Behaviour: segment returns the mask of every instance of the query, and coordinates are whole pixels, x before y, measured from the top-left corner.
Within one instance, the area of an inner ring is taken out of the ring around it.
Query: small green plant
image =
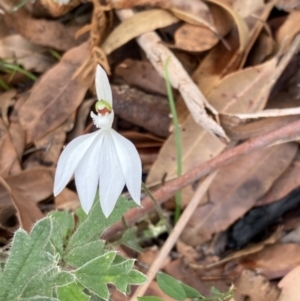
[[[117,205],[112,214],[106,219],[97,200],[93,206],[88,216],[80,208],[77,217],[65,211],[61,212],[53,212],[35,224],[30,234],[21,229],[17,230],[14,236],[10,254],[3,269],[0,268],[0,301],[29,301],[33,300],[44,301],[84,301],[109,300],[108,284],[112,284],[121,292],[125,294],[129,292],[129,286],[143,284],[146,280],[146,276],[133,268],[135,260],[122,258],[116,251],[107,247],[104,241],[99,238],[106,228],[118,221],[129,208],[133,206],[133,202],[129,201],[123,197],[120,197]],[[75,225],[75,218],[80,221]]]
[[[174,300],[183,301],[187,299],[191,299],[197,301],[229,301],[233,296],[233,290],[231,287],[228,292],[222,293],[218,290],[216,288],[212,287],[211,291],[213,296],[205,297],[195,289],[183,283],[164,273],[157,274],[157,281],[160,288],[164,293],[174,299]],[[146,296],[144,297],[139,297],[138,300],[141,301],[165,301],[159,297],[151,296]]]
[[[0,71],[10,74],[11,74],[11,78],[13,77],[16,72],[18,72],[24,75],[30,79],[34,81],[38,80],[37,79],[37,77],[32,73],[26,70],[22,67],[17,64],[11,63],[5,61],[0,59]]]

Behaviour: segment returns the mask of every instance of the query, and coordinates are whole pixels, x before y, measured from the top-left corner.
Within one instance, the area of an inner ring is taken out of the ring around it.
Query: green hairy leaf
[[[142,249],[138,241],[136,231],[137,233],[137,231],[136,227],[133,227],[126,229],[122,236],[120,243],[125,245],[130,248],[138,252],[142,252]]]
[[[67,285],[75,281],[75,276],[68,272],[62,271],[56,266],[42,272],[31,279],[31,280],[23,292],[22,297],[24,297],[45,296],[52,297],[53,288]]]
[[[153,296],[145,296],[143,297],[138,297],[138,300],[141,301],[163,301],[165,300],[159,297]]]
[[[131,201],[129,202],[126,198],[121,196],[118,201],[116,206],[111,214],[107,219],[104,215],[99,204],[99,200],[95,201],[93,206],[89,214],[86,219],[79,226],[77,230],[71,238],[68,246],[67,247],[67,252],[74,248],[96,240],[99,238],[106,228],[120,220],[123,214],[129,209],[136,205]]]
[[[117,206],[109,218],[104,217],[97,199],[89,215],[84,215],[79,211],[80,219],[76,229],[74,216],[66,211],[60,212],[53,212],[47,217],[35,224],[30,234],[21,229],[16,232],[13,240],[10,254],[3,266],[3,271],[0,265],[0,301],[101,301],[109,299],[109,291],[107,285],[112,284],[123,293],[127,293],[129,285],[141,284],[146,281],[146,276],[134,269],[134,260],[126,259],[105,247],[105,241],[99,239],[105,229],[119,220],[122,215],[134,204],[126,199],[121,197]]]
[[[96,240],[96,241],[91,242],[84,245],[81,245],[70,250],[66,255],[64,259],[67,263],[73,267],[78,268],[96,257],[103,255],[108,250],[104,250],[105,242],[100,240]]]
[[[57,211],[49,213],[49,217],[53,220],[53,229],[51,237],[51,243],[52,245],[58,253],[62,256],[64,251],[63,248],[67,241],[67,238],[71,233],[75,226],[74,219],[72,215],[66,211]]]
[[[92,291],[104,300],[108,300],[109,296],[109,292],[107,286],[108,283],[114,284],[117,289],[123,293],[127,292],[128,285],[133,284],[137,285],[145,282],[147,278],[143,274],[135,270],[133,270],[134,260],[130,259],[117,264],[113,264],[114,260],[116,256],[116,252],[112,251],[105,254],[90,261],[80,268],[75,272],[77,278],[80,283]]]
[[[37,297],[33,297],[22,299],[24,298],[18,300],[23,301],[60,301],[59,299],[50,297],[36,296]]]
[[[22,293],[32,278],[47,269],[56,264],[55,258],[50,253],[43,251],[49,242],[53,228],[52,219],[46,218],[39,221],[34,227],[29,235],[22,229],[17,230],[14,237],[11,250],[11,253],[5,266],[0,278],[0,300],[4,300],[8,301],[13,300],[22,295]]]
[[[59,298],[60,301],[88,301],[90,300],[90,296],[87,295],[82,291],[83,287],[79,284],[74,282],[66,286],[59,287],[57,290],[57,294]]]

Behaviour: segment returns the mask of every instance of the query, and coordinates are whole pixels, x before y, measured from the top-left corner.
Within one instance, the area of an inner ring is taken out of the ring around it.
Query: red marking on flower
[[[110,114],[111,112],[112,111],[105,107],[102,109],[98,109],[98,113],[102,115],[103,116],[107,115],[105,114]]]

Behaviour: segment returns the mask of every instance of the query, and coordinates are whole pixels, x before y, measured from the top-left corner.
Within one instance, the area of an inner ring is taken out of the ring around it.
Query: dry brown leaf
[[[10,123],[9,127],[8,131],[9,129],[10,136],[16,152],[19,162],[22,162],[22,158],[25,147],[25,133],[20,123],[15,121]]]
[[[300,186],[300,162],[299,158],[296,158],[289,167],[274,183],[270,190],[263,196],[257,200],[255,205],[257,206],[261,206],[269,204],[273,202],[281,199],[287,195],[293,190]]]
[[[181,239],[188,244],[195,246],[211,238],[212,234],[220,232],[225,230],[239,218],[245,214],[249,209],[253,207],[257,199],[263,195],[269,190],[273,183],[286,169],[295,155],[297,150],[297,145],[294,143],[287,143],[258,151],[238,160],[231,164],[221,169],[210,187],[208,194],[208,202],[204,205],[198,207],[182,234]]]
[[[226,38],[226,42],[230,45],[231,49],[227,50],[223,43],[218,43],[205,57],[196,70],[193,75],[193,79],[197,85],[206,96],[210,90],[220,82],[223,77],[233,71],[237,71],[239,63],[235,63],[235,61],[240,61],[239,56],[239,47],[238,34],[236,30],[232,30]]]
[[[298,8],[300,5],[300,0],[277,0],[276,5],[277,8],[281,10],[284,10],[289,11]]]
[[[61,193],[57,196],[55,198],[55,204],[57,209],[70,210],[75,211],[80,205],[80,201],[78,195],[73,191],[67,188],[64,188]]]
[[[242,268],[251,269],[258,271],[269,279],[275,279],[280,278],[284,276],[300,264],[300,245],[294,244],[275,244],[265,248],[260,252],[249,256],[244,259],[237,268],[238,269]],[[295,301],[294,300],[288,300],[290,301]],[[298,289],[299,292],[299,286]]]
[[[96,98],[90,98],[92,99],[85,100],[80,106],[77,111],[75,122],[75,123],[72,129],[68,134],[68,141],[70,141],[79,136],[83,134],[87,120],[87,119],[90,115],[91,108],[94,103],[96,102]]]
[[[13,106],[15,103],[15,97],[17,93],[17,91],[13,89],[10,89],[10,90],[4,93],[0,94],[0,109],[2,118],[5,125],[7,128],[9,125],[8,116],[8,112],[9,108]],[[0,42],[1,44],[1,40]],[[1,52],[1,48],[0,50]]]
[[[57,162],[66,139],[66,132],[69,132],[73,128],[75,116],[74,114],[70,116],[66,122],[42,138],[35,141],[35,146],[39,149],[43,150],[41,156],[41,160],[44,164],[48,166],[54,166]]]
[[[174,15],[164,10],[158,9],[154,9],[136,13],[132,17],[125,20],[117,27],[113,30],[101,46],[104,51],[107,55],[115,50],[125,44],[132,39],[137,37],[145,33],[153,31],[159,28],[165,27],[178,22],[178,19]]]
[[[268,29],[269,28],[265,25],[273,9],[276,2],[276,0],[271,0],[271,1],[267,3],[258,11],[253,14],[247,18],[247,23],[250,29],[249,37],[249,41],[247,46],[239,62],[239,68],[243,67],[245,64],[249,54],[259,35],[264,27],[267,31]]]
[[[157,93],[165,96],[167,95],[166,91],[166,87],[165,80],[161,77],[158,74],[154,68],[149,61],[141,61],[129,59],[125,59],[121,64],[116,67],[115,71],[115,75],[120,76],[127,84],[138,87],[144,90],[151,92]]]
[[[243,271],[234,282],[235,289],[234,290],[234,301],[244,301],[246,297],[248,301],[276,301],[278,296],[280,292],[278,288],[273,284],[268,281],[265,276],[252,270],[247,270],[247,269]]]
[[[233,25],[232,20],[228,14],[224,13],[223,9],[216,5],[211,5],[210,9],[213,17],[215,26],[218,33],[218,35],[205,26],[199,26],[191,24],[184,24],[178,29],[176,31],[174,35],[175,43],[175,47],[183,50],[197,52],[204,51],[210,49],[220,41],[219,36],[225,36],[229,32]]]
[[[47,10],[50,14],[51,16],[55,17],[59,17],[69,12],[76,7],[80,5],[81,1],[79,0],[71,0],[66,4],[64,4],[62,5],[52,0],[39,0],[39,1]]]
[[[279,297],[277,301],[299,301],[300,299],[299,285],[300,279],[300,265],[299,265],[293,269],[288,273],[285,275],[283,279],[279,282],[278,286],[281,290],[280,296]]]
[[[182,163],[183,168],[182,171],[184,173],[197,164],[200,164],[215,156],[225,148],[224,144],[220,142],[218,138],[198,127],[193,119],[189,118],[181,127]],[[147,178],[147,184],[150,186],[161,184],[164,179],[169,180],[176,177],[177,170],[176,155],[174,134],[172,134],[166,141],[160,151],[159,156],[152,166]]]
[[[12,200],[17,210],[17,214],[20,224],[20,225],[25,231],[30,232],[32,227],[36,222],[44,217],[44,216],[38,207],[30,200],[26,200],[26,204],[23,199],[19,199],[12,194]]]
[[[207,5],[203,1],[195,0],[189,0],[188,2],[184,2],[180,0],[137,0],[133,1],[123,0],[114,0],[111,1],[114,8],[119,9],[127,8],[131,8],[135,6],[142,6],[159,7],[163,9],[169,10],[180,19],[185,21],[191,24],[205,26],[209,27],[212,31],[216,31],[215,30],[212,17],[209,9]]]
[[[124,131],[120,132],[122,135],[134,143],[134,145],[138,148],[153,148],[160,147],[164,141],[164,139],[158,137],[148,133],[142,133],[134,131]]]
[[[183,2],[179,0],[170,0],[171,5],[170,9],[175,16],[184,21],[191,24],[196,25],[205,26],[217,34],[217,31],[214,25],[214,21],[211,14],[209,7],[202,1],[192,0],[188,2]]]
[[[1,118],[0,121],[0,134],[1,132],[0,139],[0,175],[4,177],[8,176],[10,174],[15,174],[20,172],[21,168],[19,160],[10,135],[9,132],[4,124],[4,123]]]
[[[51,21],[40,19],[35,19],[31,18],[27,12],[23,9],[19,9],[13,13],[8,13],[4,14],[4,20],[7,27],[21,35],[25,38],[32,43],[39,45],[50,47],[59,50],[66,51],[82,43],[81,39],[75,39],[75,34],[79,27],[74,27],[72,26],[68,27],[56,21]],[[11,3],[8,0],[5,2],[10,3],[2,9],[7,10],[8,12],[11,7]],[[3,4],[1,1],[0,5],[0,9]]]
[[[291,122],[297,120],[300,116],[295,115],[267,118],[263,118],[248,122],[247,120],[243,120],[238,118],[234,116],[224,115],[221,114],[220,117],[221,124],[224,128],[229,137],[234,140],[243,140],[248,139],[252,137],[258,136],[274,130],[286,125]]]
[[[30,231],[32,226],[35,222],[43,217],[43,215],[40,210],[35,204],[49,197],[53,191],[53,170],[46,168],[37,168],[21,172],[21,173],[15,176],[9,177],[4,180],[0,178],[1,185],[0,189],[1,199],[0,203],[9,199],[13,203],[16,209],[20,224],[26,231]]]
[[[148,267],[150,267],[153,262],[158,255],[159,251],[158,247],[156,246],[155,246],[148,248],[144,249],[142,253],[139,253],[138,257],[138,261],[142,263],[144,265]],[[170,255],[169,257],[168,255],[164,260],[161,266],[162,269],[170,263],[171,259]],[[147,272],[146,270],[145,272]]]
[[[273,37],[269,35],[266,31],[262,31],[260,35],[258,37],[247,59],[247,64],[254,66],[255,65],[263,63],[265,61],[274,54],[276,45],[274,39],[273,41]]]
[[[282,243],[291,243],[300,244],[300,227],[294,229],[282,237],[280,241]]]
[[[37,203],[47,198],[52,195],[53,191],[53,186],[54,180],[53,169],[44,167],[39,167],[23,171],[16,175],[8,177],[5,180],[10,187],[13,192],[14,196],[21,200],[25,202],[29,200],[34,203]]]
[[[235,11],[243,18],[245,18],[251,15],[264,6],[264,1],[262,0],[235,0],[233,3],[232,7],[234,11]]]
[[[22,65],[25,69],[43,73],[53,65],[56,60],[48,54],[46,54],[47,49],[46,48],[32,43],[28,41],[20,35],[10,35],[0,40],[0,58],[4,59],[7,62],[16,63]]]
[[[230,14],[234,20],[238,29],[239,35],[239,51],[243,51],[246,47],[248,43],[249,37],[249,30],[247,25],[243,18],[234,10],[228,5],[222,1],[220,0],[206,0],[207,2],[216,4],[223,8],[226,12]]]
[[[268,97],[272,88],[299,47],[300,41],[300,34],[295,40],[285,55],[281,58],[275,57],[260,65],[243,69],[245,70],[238,71],[227,76],[221,81],[219,85],[212,89],[209,99],[218,110],[222,107],[222,112],[226,111],[231,114],[238,113],[240,110],[246,112],[255,112],[264,108]],[[240,104],[240,108],[232,107],[237,100]],[[222,96],[216,99],[215,95]],[[225,107],[223,102],[227,103]]]
[[[16,230],[17,225],[18,227],[18,222],[16,216],[16,210],[10,196],[10,189],[3,178],[1,176],[0,178],[0,228],[9,230],[10,231]]]
[[[72,49],[65,54],[60,62],[43,75],[40,81],[35,84],[29,97],[19,111],[20,122],[26,130],[26,142],[29,143],[40,139],[64,123],[76,110],[81,103],[87,90],[89,85],[82,84],[78,78],[72,79],[73,74],[83,61],[87,55],[87,42],[80,46]]]
[[[187,51],[198,52],[209,50],[219,42],[219,37],[209,29],[205,27],[198,26],[186,23],[179,28],[175,33],[174,37],[175,41],[175,45],[172,47],[179,49]]]
[[[279,29],[276,35],[276,39],[278,43],[282,47],[283,47],[282,51],[288,51],[290,45],[297,34],[299,33],[300,29],[300,24],[299,20],[300,16],[300,10],[294,10],[288,15],[286,20],[282,26]]]
[[[10,34],[10,32],[6,25],[5,24],[2,18],[0,18],[0,40],[4,38]]]
[[[274,5],[274,2],[269,2],[254,20],[256,22],[248,22],[249,30],[249,41],[245,51],[241,52],[239,49],[238,33],[234,30],[226,37],[226,42],[230,45],[231,49],[230,50],[226,49],[222,42],[214,47],[204,59],[194,73],[193,78],[205,95],[215,86],[218,85],[222,78],[226,75],[241,68],[244,64],[250,50],[255,42],[267,19]]]

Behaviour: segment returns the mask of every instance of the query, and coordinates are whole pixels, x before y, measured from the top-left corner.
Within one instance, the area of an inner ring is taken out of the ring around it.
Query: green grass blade
[[[181,176],[182,172],[182,153],[181,134],[179,125],[178,120],[176,108],[169,77],[168,69],[169,59],[167,59],[167,60],[164,67],[165,78],[166,82],[166,86],[168,97],[173,122],[175,138],[176,148],[177,170],[177,176]],[[181,191],[180,191],[176,193],[175,198],[176,205],[175,212],[175,223],[177,222],[180,216],[181,212]]]

